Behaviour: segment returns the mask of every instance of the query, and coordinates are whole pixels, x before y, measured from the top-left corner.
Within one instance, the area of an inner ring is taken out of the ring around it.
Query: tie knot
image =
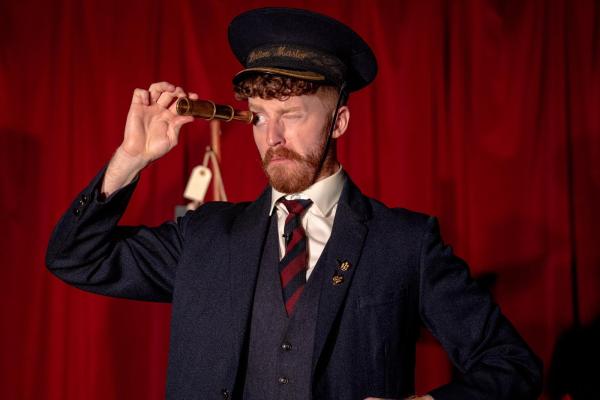
[[[285,198],[280,200],[284,205],[290,214],[300,215],[312,204],[312,200],[308,199],[287,200]]]

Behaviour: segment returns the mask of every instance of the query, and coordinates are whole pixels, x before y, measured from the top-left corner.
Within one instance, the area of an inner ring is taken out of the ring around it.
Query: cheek
[[[323,140],[323,135],[319,133],[319,134],[310,135],[310,137],[304,137],[299,146],[301,148],[300,152],[305,156],[311,154],[312,155],[319,152],[322,146]]]
[[[317,144],[319,135],[314,130],[315,128],[310,124],[306,124],[287,131],[286,134],[285,147],[303,156],[305,156],[313,152]]]

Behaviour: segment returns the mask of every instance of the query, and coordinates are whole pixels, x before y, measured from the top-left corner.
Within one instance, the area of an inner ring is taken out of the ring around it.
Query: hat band
[[[320,74],[333,83],[340,84],[344,79],[346,69],[343,63],[336,57],[330,54],[313,49],[309,49],[304,47],[285,44],[287,45],[271,45],[259,47],[250,52],[246,60],[246,68],[266,67],[310,71]]]

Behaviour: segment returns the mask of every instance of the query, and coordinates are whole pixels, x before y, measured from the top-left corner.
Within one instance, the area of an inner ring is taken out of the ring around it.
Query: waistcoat
[[[306,400],[312,398],[312,366],[316,323],[323,273],[320,264],[326,259],[327,245],[309,279],[291,317],[287,316],[284,305],[278,268],[279,260],[279,247],[277,234],[277,219],[274,214],[271,219],[268,235],[263,251],[255,293],[252,312],[244,393],[244,400]]]

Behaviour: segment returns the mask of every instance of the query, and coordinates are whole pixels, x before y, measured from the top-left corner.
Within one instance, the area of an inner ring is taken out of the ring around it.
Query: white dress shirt
[[[317,182],[301,193],[287,194],[272,189],[270,216],[276,209],[278,222],[279,254],[281,260],[285,254],[285,244],[283,233],[288,211],[284,205],[277,202],[283,197],[289,200],[306,199],[311,199],[313,203],[303,215],[301,219],[301,223],[306,233],[307,239],[308,267],[306,279],[309,278],[331,234],[338,203],[346,178],[341,166],[337,172],[330,176]]]

